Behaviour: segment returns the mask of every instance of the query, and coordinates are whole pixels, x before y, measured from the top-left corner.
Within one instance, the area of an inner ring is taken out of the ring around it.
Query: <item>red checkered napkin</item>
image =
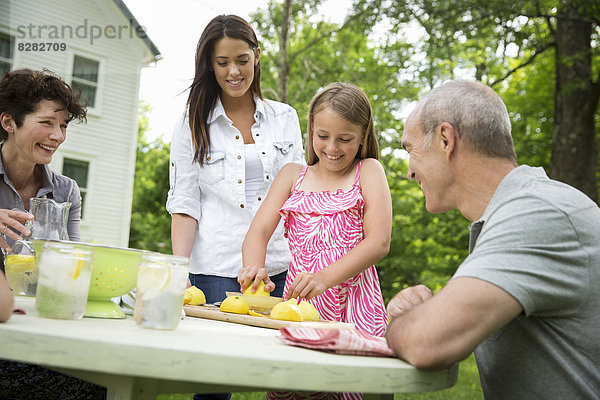
[[[290,327],[285,327],[280,329],[281,335],[277,337],[284,343],[290,345],[332,352],[340,354],[375,356],[382,356],[395,357],[393,351],[388,347],[384,338],[374,336],[370,334],[360,330],[320,329],[312,328]]]

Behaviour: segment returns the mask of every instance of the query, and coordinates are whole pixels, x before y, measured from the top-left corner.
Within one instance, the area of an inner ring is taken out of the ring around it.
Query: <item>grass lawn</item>
[[[479,380],[479,376],[473,354],[460,364],[459,375],[456,385],[449,389],[433,392],[418,394],[396,394],[394,400],[448,400],[452,399],[471,400],[482,400],[483,396]],[[265,392],[241,392],[232,394],[232,400],[265,400]],[[193,394],[169,394],[158,396],[158,400],[192,400]]]

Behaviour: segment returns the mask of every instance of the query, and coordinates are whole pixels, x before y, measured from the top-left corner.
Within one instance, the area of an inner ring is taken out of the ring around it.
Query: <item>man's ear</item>
[[[446,122],[442,122],[438,127],[440,142],[441,149],[445,154],[447,159],[451,158],[455,150],[457,143],[457,132],[454,127],[450,123]]]
[[[7,132],[12,133],[15,125],[14,120],[11,115],[6,113],[7,112],[2,112],[0,115],[0,123],[3,129]]]

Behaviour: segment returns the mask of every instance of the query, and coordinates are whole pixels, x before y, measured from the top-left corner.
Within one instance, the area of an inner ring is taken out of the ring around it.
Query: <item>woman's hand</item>
[[[10,248],[3,235],[16,241],[23,239],[23,236],[29,236],[31,233],[29,229],[23,224],[28,220],[33,220],[34,216],[28,212],[15,210],[0,209],[0,234],[0,246],[8,251]],[[17,232],[21,233],[20,236]]]
[[[299,273],[295,278],[286,294],[286,300],[293,298],[302,298],[309,300],[314,297],[323,293],[328,289],[328,285],[319,273]]]
[[[247,266],[242,268],[238,274],[237,280],[240,284],[240,289],[242,293],[251,285],[252,284],[252,288],[251,290],[256,291],[259,286],[261,281],[264,281],[265,285],[264,290],[267,292],[271,292],[275,289],[275,285],[270,279],[265,268],[263,267],[251,266]],[[254,281],[253,285],[252,281]]]

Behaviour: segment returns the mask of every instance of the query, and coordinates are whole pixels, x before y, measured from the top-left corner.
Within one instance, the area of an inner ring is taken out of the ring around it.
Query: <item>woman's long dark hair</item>
[[[239,39],[247,42],[257,57],[259,45],[256,35],[251,25],[243,19],[234,15],[220,15],[211,20],[204,30],[197,44],[195,63],[195,77],[190,87],[190,91],[187,103],[187,109],[189,117],[189,124],[195,149],[195,160],[203,165],[210,150],[210,138],[207,121],[210,113],[214,106],[221,91],[211,67],[211,62],[216,41],[223,38]],[[254,66],[254,78],[250,90],[263,99],[260,87],[260,62]]]

